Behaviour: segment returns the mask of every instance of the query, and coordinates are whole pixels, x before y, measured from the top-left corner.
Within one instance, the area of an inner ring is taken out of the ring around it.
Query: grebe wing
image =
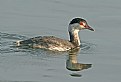
[[[20,42],[20,46],[21,44],[24,45],[34,45],[32,44],[36,45],[49,46],[54,46],[59,47],[57,46],[64,47],[73,47],[74,45],[70,42],[67,40],[66,40],[52,36],[39,36],[37,37],[31,38],[27,40],[21,41]]]

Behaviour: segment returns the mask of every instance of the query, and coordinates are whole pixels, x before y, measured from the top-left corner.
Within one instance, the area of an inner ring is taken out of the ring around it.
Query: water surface
[[[121,46],[121,37],[120,39],[121,31],[121,10],[120,0],[95,0],[91,1],[77,0],[70,1],[70,0],[34,0],[18,0],[20,1],[14,0],[4,0],[0,2],[0,81],[37,81],[41,82],[45,81],[45,82],[49,81],[51,82],[56,81],[60,82],[64,81],[71,82],[75,81],[92,82],[120,82],[121,78],[121,63],[120,65],[121,59],[121,50],[120,52]],[[73,17],[80,17],[84,18],[88,21],[89,25],[93,27],[97,31],[91,32],[87,30],[80,32],[80,35],[82,43],[82,50],[78,53],[77,58],[78,62],[84,64],[92,64],[91,68],[76,72],[66,69],[66,62],[68,58],[68,53],[61,53],[53,52],[37,49],[26,49],[18,48],[14,47],[14,42],[18,40],[23,40],[32,37],[42,35],[53,35],[61,38],[68,39],[67,27],[69,22]]]

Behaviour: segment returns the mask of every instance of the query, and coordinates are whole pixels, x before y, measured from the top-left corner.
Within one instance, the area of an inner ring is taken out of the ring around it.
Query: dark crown
[[[79,21],[86,22],[84,19],[80,18],[74,18],[70,23],[70,24],[79,23],[81,22]]]

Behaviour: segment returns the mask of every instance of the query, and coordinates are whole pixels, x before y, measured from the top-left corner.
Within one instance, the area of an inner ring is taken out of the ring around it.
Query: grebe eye
[[[80,22],[80,25],[85,26],[86,24],[84,22]]]

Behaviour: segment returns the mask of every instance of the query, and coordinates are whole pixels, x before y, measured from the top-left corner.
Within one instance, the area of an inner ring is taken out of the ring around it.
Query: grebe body
[[[66,40],[52,36],[40,36],[28,39],[28,40],[19,41],[15,42],[17,43],[17,46],[28,46],[34,48],[39,48],[55,51],[67,51],[80,46],[81,42],[80,44],[80,39],[78,33],[80,30],[84,29],[88,29],[92,31],[94,31],[94,29],[93,29],[87,24],[86,20],[85,20],[81,18],[75,18],[69,23],[68,32],[69,30],[70,40]]]

